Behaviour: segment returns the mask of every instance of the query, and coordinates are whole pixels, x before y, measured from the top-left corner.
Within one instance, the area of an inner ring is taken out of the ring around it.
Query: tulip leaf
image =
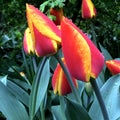
[[[51,110],[53,115],[53,119],[56,120],[67,120],[64,115],[61,109],[61,106],[59,105],[55,106],[52,106]]]
[[[18,101],[15,97],[16,96],[13,96],[4,84],[0,82],[0,110],[8,120],[28,120],[28,115],[25,108],[22,103]]]
[[[100,43],[99,45],[101,50],[104,56],[105,56],[105,60],[109,60],[113,58],[112,57],[108,51],[107,52],[107,48],[106,50]]]
[[[29,96],[27,92],[16,84],[8,80],[7,81],[7,87],[10,92],[20,101],[26,105],[28,108],[28,104]]]
[[[86,110],[79,104],[67,98],[65,100],[67,106],[66,107],[66,115],[68,120],[91,120],[91,119],[88,114]]]
[[[116,75],[108,79],[106,83],[105,83],[101,89],[101,93],[103,98],[104,98],[104,100],[108,113],[110,120],[115,120],[119,118],[120,116],[120,74]],[[97,100],[96,97],[90,109],[89,113],[92,119],[93,120],[103,120],[103,116]],[[98,117],[99,115],[99,119]]]
[[[39,69],[41,68],[41,70],[40,70],[41,72],[37,72],[35,79],[34,79],[31,91],[30,100],[29,110],[30,114],[30,120],[32,120],[39,108],[46,94],[49,82],[50,74],[49,60],[47,59],[48,60],[43,62],[42,60],[42,68],[41,66],[37,68]]]

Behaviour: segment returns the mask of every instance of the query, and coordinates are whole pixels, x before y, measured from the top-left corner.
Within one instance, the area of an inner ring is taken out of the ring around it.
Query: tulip
[[[35,51],[38,56],[44,56],[56,53],[59,47],[60,47],[61,41],[61,33],[57,26],[45,15],[36,8],[34,6],[27,4],[26,5],[26,13],[27,17],[28,25],[29,26],[32,37],[33,42],[34,40],[35,47]]]
[[[91,0],[82,0],[82,18],[91,18],[95,17],[97,13],[95,8],[94,5]]]
[[[111,74],[115,75],[116,74],[120,73],[120,60],[107,60],[106,63],[107,68],[110,70]]]
[[[79,80],[81,80],[85,82],[89,82],[90,81],[90,77],[96,78],[98,76],[102,69],[104,65],[104,56],[102,54],[93,43],[76,25],[71,22],[73,21],[66,19],[68,18],[63,17],[61,24],[61,30],[62,48],[63,52],[66,63],[69,70],[69,71],[73,77]]]
[[[57,9],[55,8],[51,8],[50,10],[50,14],[56,17],[56,18],[57,19],[53,20],[56,25],[60,25],[63,15],[63,9],[61,8]]]
[[[34,41],[32,39],[31,32],[30,34],[30,29],[28,27],[25,31],[24,35],[23,44],[23,48],[26,54],[29,54],[34,53],[34,47],[35,49],[34,45]]]
[[[60,65],[58,64],[54,72],[52,79],[52,86],[55,94],[58,93],[60,95],[65,95],[72,92],[72,91],[66,77]],[[78,86],[77,81],[75,78],[72,78],[73,82],[76,88]],[[65,61],[63,58],[62,60],[66,66]]]

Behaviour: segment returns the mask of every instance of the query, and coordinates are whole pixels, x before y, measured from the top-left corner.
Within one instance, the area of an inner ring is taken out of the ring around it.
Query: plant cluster
[[[0,52],[0,106],[0,119],[17,120],[97,120],[120,120],[120,74],[119,44],[120,34],[120,4],[119,0],[113,1],[115,2],[98,0],[99,1],[83,0],[51,0],[43,1],[24,1],[22,0],[18,1],[14,0],[7,3],[1,2],[0,23],[1,21],[0,28]]]

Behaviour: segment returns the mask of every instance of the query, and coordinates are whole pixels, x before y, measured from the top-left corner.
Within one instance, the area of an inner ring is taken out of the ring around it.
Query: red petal
[[[44,56],[56,53],[57,51],[58,46],[57,48],[57,42],[52,40],[46,36],[42,35],[34,26],[33,24],[33,29],[35,37],[35,49],[38,56]]]
[[[32,37],[29,29],[28,27],[25,31],[23,41],[23,48],[26,54],[34,53],[34,48],[35,50],[34,44],[35,46],[33,39],[32,41]]]
[[[54,72],[52,79],[52,86],[55,94],[58,93],[60,95],[65,95],[71,92],[72,92],[70,86],[64,73],[60,65],[58,64]],[[76,79],[72,78],[74,79],[72,79],[75,86],[77,87],[77,83]]]
[[[107,62],[106,60],[106,65],[107,67],[113,75],[120,73],[120,61],[118,60],[108,60]]]
[[[61,24],[61,28],[62,44],[62,48],[63,52],[66,62],[67,65],[69,70],[73,77],[74,77],[79,80],[85,81],[85,82],[89,81],[91,70],[91,56],[90,49],[85,39],[86,36],[82,33],[83,32],[79,30],[71,21],[64,17]]]
[[[82,0],[82,18],[91,18],[95,16],[96,16],[97,13],[95,8],[94,5],[91,0]]]
[[[31,32],[33,32],[33,28],[32,24],[34,25],[41,34],[47,37],[60,43],[61,41],[61,35],[60,31],[57,27],[53,22],[54,21],[52,21],[45,15],[36,8],[34,6],[30,5],[27,4],[26,6],[27,16],[28,24],[30,28]],[[33,37],[35,36],[33,35],[32,35]]]

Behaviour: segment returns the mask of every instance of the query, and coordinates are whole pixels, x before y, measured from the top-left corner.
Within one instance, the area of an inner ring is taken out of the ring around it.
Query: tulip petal
[[[43,36],[36,28],[36,26],[35,28],[33,24],[33,28],[35,37],[35,51],[38,56],[43,56],[50,55],[52,53],[53,54],[57,52],[58,46],[56,42],[57,41],[52,40],[46,36]]]
[[[66,63],[68,67],[70,72],[76,79],[81,80],[87,82],[88,82],[90,77],[96,78],[99,74],[103,68],[104,64],[104,56],[102,54],[89,38],[78,28],[69,20],[67,18],[63,18],[63,20],[61,24],[61,28],[62,44],[63,53],[66,61]],[[69,34],[69,35],[67,34],[68,32]]]
[[[60,65],[58,64],[54,72],[52,79],[52,86],[55,94],[58,93],[60,95],[65,95],[71,92],[72,92],[72,91],[66,77]],[[74,79],[72,79],[75,86],[77,87],[77,83],[76,79],[72,78]]]
[[[91,0],[82,0],[82,18],[91,18],[95,16],[96,16],[97,13],[95,8],[94,5]]]
[[[61,34],[60,31],[52,21],[45,15],[36,8],[34,6],[26,4],[26,8],[27,16],[28,24],[32,33],[34,33],[33,30],[33,24],[39,32],[43,35],[49,37],[51,39],[56,41],[60,43],[61,41],[61,37],[60,39]],[[34,35],[32,35],[32,36],[34,40]]]
[[[102,70],[104,66],[104,56],[103,55],[93,43],[91,40],[87,39],[87,41],[89,45],[91,52],[92,64],[91,77],[96,78],[97,78],[97,77],[100,73]]]
[[[34,53],[34,47],[35,49],[34,42],[32,39],[31,33],[29,28],[28,27],[25,31],[23,41],[23,48],[26,54]]]
[[[91,54],[90,49],[85,39],[86,39],[84,34],[83,36],[82,30],[81,32],[71,21],[64,17],[61,24],[61,30],[62,44],[62,48],[63,52],[66,62],[67,65],[70,72],[72,76],[79,80],[85,81],[85,82],[89,81],[91,70]]]
[[[106,65],[107,67],[113,75],[120,73],[120,61],[118,60],[108,60],[107,62],[106,60]]]

